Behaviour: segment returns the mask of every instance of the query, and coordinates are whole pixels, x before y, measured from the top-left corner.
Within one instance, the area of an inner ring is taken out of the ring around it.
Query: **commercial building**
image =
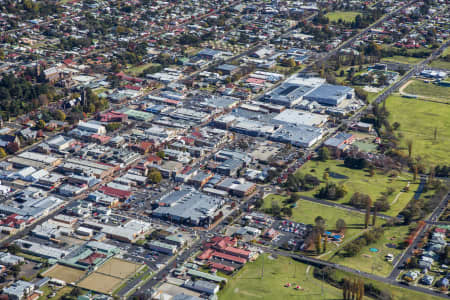
[[[82,131],[88,132],[92,134],[106,134],[106,128],[102,125],[97,123],[91,122],[89,122],[79,121],[77,128]]]
[[[303,97],[307,100],[311,101],[315,101],[321,104],[335,106],[339,105],[344,99],[351,99],[354,95],[354,89],[350,87],[344,86],[335,85],[327,84],[323,84],[315,89]]]
[[[315,87],[300,84],[287,81],[278,87],[273,90],[264,96],[264,100],[272,103],[282,105],[286,107],[292,107],[302,101],[304,96],[311,92]]]
[[[188,280],[182,285],[186,288],[203,293],[206,293],[211,295],[215,295],[219,290],[219,285],[206,281],[202,280],[198,280],[194,281]]]
[[[217,183],[216,188],[222,190],[226,191],[232,195],[235,195],[239,197],[243,197],[247,196],[251,194],[255,191],[256,187],[256,184],[252,182],[245,181],[245,179],[226,178],[218,184]]]
[[[1,265],[10,266],[16,265],[21,263],[24,262],[24,258],[20,256],[18,256],[5,252],[0,252],[0,263]]]
[[[63,259],[59,260],[59,263],[65,265],[76,268],[84,270],[99,266],[105,262],[110,258],[120,252],[120,249],[112,245],[100,242],[94,241],[90,241],[83,245],[82,245],[66,255]]]
[[[41,257],[49,259],[56,259],[58,260],[64,257],[69,253],[68,251],[57,248],[52,247],[30,241],[19,239],[13,242],[18,245],[24,253],[27,253]]]
[[[26,281],[20,280],[18,280],[9,286],[4,288],[3,289],[3,293],[7,295],[9,299],[14,300],[18,300],[27,299],[29,298],[27,297],[32,295],[34,290],[34,284]]]
[[[309,126],[299,125],[283,125],[273,133],[270,137],[271,140],[284,143],[289,143],[295,146],[307,148],[313,145],[323,137],[323,129]]]
[[[224,203],[224,198],[216,198],[200,192],[191,187],[183,186],[180,190],[171,192],[162,197],[159,202],[159,207],[153,211],[153,216],[167,219],[174,222],[187,224],[195,226],[208,226],[212,221],[217,211]]]
[[[22,220],[23,220],[29,223],[35,220],[47,215],[51,212],[63,205],[64,201],[54,196],[45,197],[36,199],[31,198],[20,204],[21,205],[14,206],[10,204],[0,204],[0,212],[9,215],[13,215],[15,214],[21,216]]]
[[[302,125],[320,127],[328,120],[328,116],[297,110],[291,109],[287,109],[275,116],[272,120],[275,124],[283,124]]]
[[[168,255],[174,255],[177,251],[177,246],[175,245],[166,243],[159,241],[153,240],[155,241],[150,241],[148,244],[148,248],[151,250],[157,251]]]

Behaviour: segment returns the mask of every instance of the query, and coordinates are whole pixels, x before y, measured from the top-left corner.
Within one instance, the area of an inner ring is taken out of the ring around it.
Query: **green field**
[[[450,62],[448,62],[442,59],[436,59],[430,63],[430,66],[434,68],[438,68],[450,70]]]
[[[423,96],[428,97],[450,103],[450,87],[441,86],[430,82],[428,83],[421,80],[413,80],[404,90],[406,93],[419,96]]]
[[[350,22],[354,21],[357,15],[361,15],[361,13],[352,11],[334,11],[336,12],[331,12],[326,14],[326,16],[329,20],[331,22],[338,22],[339,18],[340,19],[345,22]]]
[[[403,250],[388,247],[387,244],[397,245],[403,242],[408,233],[408,226],[400,226],[396,227],[390,227],[385,229],[384,237],[372,244],[363,248],[359,254],[353,257],[345,257],[343,253],[336,253],[330,260],[330,261],[350,267],[368,273],[372,273],[381,276],[385,276],[389,275],[393,268],[392,263],[385,260],[385,256],[389,253],[394,255],[394,257],[401,254]],[[371,252],[369,248],[375,248],[379,250],[378,252]]]
[[[335,224],[338,219],[343,219],[346,223],[347,227],[344,234],[344,243],[352,240],[358,236],[363,232],[364,214],[340,208],[324,205],[306,200],[299,200],[296,207],[293,210],[293,214],[290,220],[307,224],[314,224],[314,220],[318,215],[324,218],[326,222],[326,230],[331,231],[335,230]],[[273,201],[277,201],[282,208],[283,204],[283,200],[288,197],[284,196],[271,194],[264,198],[264,204],[263,208],[270,208]],[[326,257],[336,251],[340,245],[339,244],[329,243],[327,252],[325,256]],[[380,225],[385,221],[379,218],[377,219]]]
[[[409,140],[413,141],[412,154],[413,157],[420,156],[424,161],[434,164],[450,164],[450,158],[448,151],[450,144],[450,107],[449,105],[395,96],[390,96],[386,102],[387,109],[390,113],[389,118],[390,123],[396,122],[400,123],[400,128],[395,132],[403,134],[400,145],[405,153],[407,153],[406,141]],[[434,134],[435,128],[437,132],[436,140],[434,140]]]
[[[138,76],[146,69],[152,66],[153,65],[158,65],[154,63],[148,63],[146,64],[134,66],[125,70],[125,74],[126,73],[132,76]]]
[[[275,259],[264,253],[264,259],[260,256],[256,261],[247,263],[243,269],[235,276],[229,280],[226,286],[218,295],[220,300],[229,300],[240,299],[240,300],[253,299],[342,299],[342,291],[327,284],[323,284],[324,290],[324,296],[321,295],[322,282],[314,278],[312,274],[313,268],[311,267],[308,274],[306,272],[308,265],[295,261],[290,258],[279,256]],[[261,279],[262,264],[264,260],[264,276]],[[291,287],[283,287],[287,283],[291,283]],[[303,290],[295,290],[298,284]]]
[[[394,56],[390,57],[387,57],[382,59],[382,61],[395,62],[395,63],[412,64],[417,64],[424,60],[424,58],[419,58],[403,56]]]
[[[47,285],[46,285],[39,289],[42,291],[43,291],[43,295],[38,298],[38,300],[47,300],[45,299],[58,300],[62,298],[62,296],[63,296],[71,292],[73,288],[68,286],[63,287],[58,290],[54,290]],[[48,298],[48,294],[49,295],[53,292],[55,292],[56,295],[54,297]]]
[[[388,174],[384,174],[380,171],[376,170],[374,176],[370,177],[369,173],[365,170],[351,169],[344,166],[343,161],[339,160],[330,160],[325,162],[317,161],[309,161],[300,168],[297,172],[304,174],[310,174],[322,180],[323,176],[327,168],[330,175],[328,181],[340,184],[344,184],[347,189],[347,194],[336,202],[343,204],[348,203],[353,194],[356,192],[364,193],[370,196],[374,203],[388,187],[394,188],[394,193],[388,197],[389,204],[395,203],[388,212],[382,213],[393,216],[397,215],[409,201],[408,195],[412,196],[418,185],[410,183],[410,191],[401,196],[395,201],[396,197],[399,193],[407,184],[407,182],[412,180],[412,176],[407,173],[403,173],[397,178],[389,178]],[[320,186],[310,191],[300,193],[300,195],[314,197],[317,192],[326,183],[322,183]],[[332,173],[347,177],[344,179],[333,178]]]

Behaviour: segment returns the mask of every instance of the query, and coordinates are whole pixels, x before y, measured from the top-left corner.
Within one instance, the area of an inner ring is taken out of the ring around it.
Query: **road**
[[[372,24],[349,39],[338,45],[339,46],[326,53],[326,54],[319,59],[312,63],[307,66],[302,72],[306,73],[311,71],[311,68],[314,66],[320,65],[337,53],[341,49],[351,45],[359,38],[375,27],[377,27],[385,21],[393,16],[397,15],[402,9],[409,7],[418,0],[414,0],[409,2],[408,2],[402,6],[391,12],[387,14]]]
[[[412,256],[413,252],[417,247],[417,246],[424,235],[434,224],[436,220],[443,212],[447,208],[448,202],[450,199],[450,194],[447,194],[442,200],[439,205],[435,208],[429,217],[425,220],[426,224],[419,232],[416,237],[411,244],[403,253],[401,257],[394,266],[393,270],[388,277],[391,280],[395,280],[400,275],[402,268],[406,262],[408,258]]]

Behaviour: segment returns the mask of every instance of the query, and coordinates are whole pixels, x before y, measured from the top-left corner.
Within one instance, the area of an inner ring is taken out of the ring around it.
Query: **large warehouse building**
[[[304,96],[304,99],[311,101],[315,101],[321,104],[326,105],[338,106],[344,99],[351,99],[354,95],[354,89],[350,87],[344,86],[335,85],[327,84],[323,84]]]

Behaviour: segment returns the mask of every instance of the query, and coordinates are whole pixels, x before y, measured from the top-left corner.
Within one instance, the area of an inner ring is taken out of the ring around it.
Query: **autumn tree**
[[[369,196],[366,206],[365,223],[365,228],[368,228],[370,217],[370,210],[372,205],[372,201],[370,197]]]

